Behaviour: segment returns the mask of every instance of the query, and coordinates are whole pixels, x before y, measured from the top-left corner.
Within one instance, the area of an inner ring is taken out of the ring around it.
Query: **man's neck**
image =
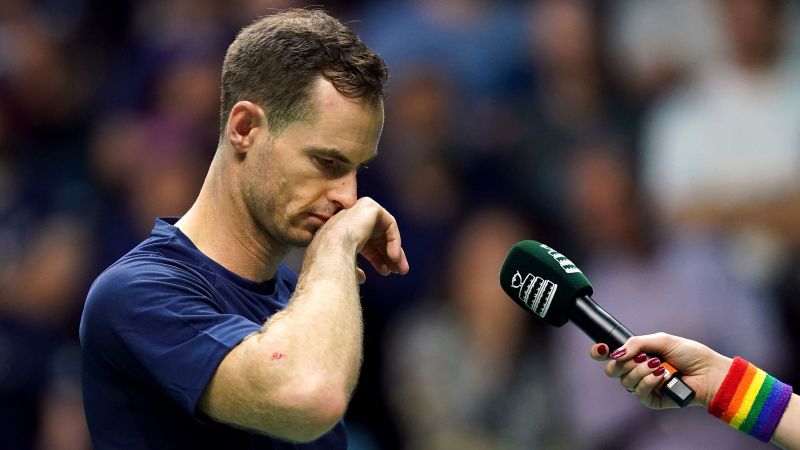
[[[175,224],[193,243],[202,253],[232,272],[246,279],[257,281],[265,281],[274,277],[279,263],[289,250],[288,246],[278,242],[260,230],[248,212],[240,197],[230,193],[230,184],[224,183],[219,171],[218,161],[214,161],[198,197],[188,212]]]

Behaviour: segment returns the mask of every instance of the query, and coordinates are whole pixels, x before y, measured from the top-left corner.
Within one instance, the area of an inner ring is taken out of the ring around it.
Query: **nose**
[[[357,181],[355,171],[353,171],[342,177],[332,181],[333,186],[329,191],[329,200],[337,205],[337,210],[349,208],[354,205],[357,199]]]

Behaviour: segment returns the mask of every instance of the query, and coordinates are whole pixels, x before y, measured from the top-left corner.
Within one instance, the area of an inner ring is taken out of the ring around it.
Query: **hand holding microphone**
[[[529,240],[516,243],[509,252],[500,271],[500,283],[505,292],[522,308],[551,325],[560,327],[570,320],[596,342],[608,344],[614,349],[622,347],[634,334],[590,298],[593,292],[590,282],[574,264],[562,254],[543,244]],[[662,407],[660,394],[664,395],[677,406],[688,406],[696,393],[683,382],[675,369],[664,361],[657,366],[649,369],[659,372],[663,380],[660,389],[653,390],[653,399]],[[646,356],[643,361],[654,360]]]
[[[625,355],[611,361],[606,365],[605,372],[609,377],[618,378],[626,389],[635,393],[645,405],[651,408],[674,407],[669,403],[662,403],[657,391],[663,381],[661,377],[651,376],[651,371],[645,370],[642,364],[636,361],[634,355],[648,353],[662,355],[680,370],[682,380],[689,384],[696,393],[691,404],[706,407],[711,403],[731,364],[732,359],[717,352],[698,342],[664,333],[631,337],[624,346],[627,351]],[[604,344],[595,344],[591,350],[591,358],[600,361],[609,361],[608,349],[598,349]]]

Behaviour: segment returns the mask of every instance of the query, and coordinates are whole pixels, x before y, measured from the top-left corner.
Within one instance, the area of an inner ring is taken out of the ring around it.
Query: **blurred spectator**
[[[723,234],[732,250],[728,258],[735,274],[762,286],[778,296],[764,299],[782,311],[781,317],[795,344],[800,341],[795,325],[798,319],[797,294],[800,290],[797,274],[800,269],[800,105],[800,63],[798,41],[797,3],[786,0],[724,0],[719,2],[725,53],[720,54],[691,80],[660,103],[649,117],[643,155],[644,183],[661,216],[680,231],[700,228]],[[799,373],[795,363],[786,373]]]
[[[60,424],[66,416],[76,428],[69,431],[77,448],[88,448],[88,435],[80,395],[78,370],[79,353],[68,350],[75,347],[75,333],[85,286],[88,281],[89,258],[92,253],[87,231],[80,222],[66,217],[52,217],[42,222],[30,224],[32,231],[17,262],[0,268],[0,292],[4,293],[0,306],[0,423],[3,436],[2,448],[11,450],[32,449],[42,440],[51,440],[60,428]],[[72,392],[69,400],[58,394]]]
[[[389,367],[385,382],[391,387],[390,396],[407,443],[406,449],[514,449],[547,447],[551,431],[557,426],[550,418],[551,397],[546,394],[549,382],[542,330],[531,326],[529,317],[504,294],[497,281],[498,270],[509,248],[518,241],[530,236],[530,230],[517,215],[500,209],[481,207],[462,220],[452,245],[438,285],[429,297],[396,322],[396,328],[385,352]]]
[[[409,67],[434,66],[448,81],[455,94],[448,114],[456,123],[465,124],[450,136],[459,146],[458,157],[461,163],[468,163],[474,158],[493,153],[502,135],[497,128],[503,128],[505,94],[518,82],[524,59],[524,17],[519,3],[515,1],[459,0],[405,0],[397,2],[379,2],[367,10],[361,34],[364,41],[382,55],[394,74]],[[394,89],[390,77],[390,91]]]
[[[453,143],[453,120],[449,112],[453,109],[454,89],[449,80],[434,67],[413,66],[401,69],[394,76],[394,87],[386,107],[386,121],[380,149],[381,156],[370,167],[359,174],[359,194],[374,197],[396,217],[403,234],[403,246],[409,261],[413,261],[414,269],[402,278],[371,276],[361,288],[365,326],[364,364],[360,382],[348,412],[348,418],[364,424],[385,449],[396,448],[397,440],[393,420],[385,406],[387,393],[380,381],[383,372],[385,329],[398,315],[410,308],[433,283],[443,264],[443,256],[459,214],[463,200],[461,179],[450,159],[457,146]]]
[[[182,215],[191,204],[201,183],[208,153],[200,150],[194,135],[179,123],[157,116],[144,119],[129,115],[109,116],[98,124],[91,148],[92,172],[102,210],[97,212],[95,220],[97,229],[96,239],[101,243],[98,266],[111,263],[129,250],[148,234],[156,217]],[[216,127],[216,120],[205,123],[209,127]]]
[[[213,0],[172,0],[168,1],[150,0],[144,0],[136,8],[136,15],[133,20],[134,26],[133,32],[138,41],[153,50],[182,48],[188,50],[202,51],[215,46],[220,41],[227,38],[227,28],[231,13],[229,7],[225,3]]]
[[[702,72],[692,83],[677,91],[656,108],[649,122],[643,164],[646,187],[667,220],[682,227],[704,227],[731,234],[738,233],[737,245],[744,246],[737,260],[742,273],[762,281],[771,272],[784,249],[800,244],[800,99],[800,61],[792,57],[786,36],[790,4],[784,0],[726,0],[722,3],[730,52],[724,60]]]
[[[368,13],[362,33],[362,38],[385,58],[390,67],[406,67],[410,65],[433,64],[444,67],[458,87],[458,94],[472,97],[490,94],[504,88],[505,78],[523,55],[523,22],[517,4],[509,1],[491,2],[484,0],[409,0],[398,2],[377,3]]]
[[[77,58],[71,58],[72,52],[66,39],[55,34],[40,17],[26,17],[17,22],[10,22],[0,29],[0,54],[5,58],[0,64],[0,94],[6,131],[6,160],[16,173],[20,187],[20,195],[26,196],[28,207],[46,209],[52,207],[53,191],[65,184],[82,182],[83,143],[88,125],[84,102],[89,94]]]
[[[655,99],[692,74],[719,59],[724,47],[719,0],[673,0],[669,1],[649,0],[612,0],[607,17],[611,52],[609,60],[626,84],[626,90],[644,101]]]
[[[613,73],[608,70],[601,10],[596,3],[579,0],[544,0],[530,3],[529,14],[529,55],[537,83],[517,99],[524,137],[516,153],[505,161],[502,176],[498,181],[504,188],[499,195],[515,195],[539,217],[548,235],[562,236],[568,220],[568,211],[562,197],[566,187],[566,162],[578,142],[589,140],[598,135],[610,135],[622,141],[635,142],[638,124],[635,107],[618,87]],[[561,242],[552,243],[572,255],[574,251]],[[484,172],[483,165],[475,167],[475,178],[480,178]],[[635,146],[625,145],[632,150]]]
[[[360,194],[374,196],[389,208],[403,226],[404,246],[409,257],[414,260],[415,271],[401,278],[378,277],[363,288],[369,291],[374,287],[375,299],[390,311],[406,307],[409,300],[418,297],[420,290],[425,289],[439,266],[446,241],[442,238],[450,232],[461,209],[462,195],[461,175],[451,161],[458,148],[453,141],[453,124],[448,112],[452,110],[455,95],[453,86],[445,76],[434,67],[423,68],[416,66],[403,70],[396,78],[391,102],[386,105],[386,123],[380,146],[382,156],[360,175]]]
[[[612,142],[579,148],[570,166],[568,183],[572,187],[567,198],[574,216],[575,236],[587,252],[580,266],[593,283],[595,300],[635,333],[665,332],[684,333],[742,355],[760,358],[771,370],[780,373],[785,347],[775,324],[776,313],[754,289],[734,281],[723,249],[712,237],[664,230],[649,214],[646,201],[635,188],[630,168],[621,156],[621,150]],[[735,434],[699,418],[707,413],[701,409],[669,414],[643,409],[637,400],[601,376],[589,376],[596,363],[587,359],[585,348],[590,339],[575,327],[565,327],[554,336],[551,362],[556,369],[557,392],[560,419],[571,426],[569,449],[648,449],[707,448],[745,449],[753,446],[747,436]],[[730,348],[732,342],[745,345]]]

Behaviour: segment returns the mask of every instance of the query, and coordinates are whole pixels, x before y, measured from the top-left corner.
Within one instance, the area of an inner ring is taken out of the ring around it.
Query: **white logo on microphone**
[[[544,318],[548,311],[553,298],[558,287],[558,285],[550,281],[528,273],[524,278],[518,270],[513,276],[511,282],[511,287],[519,289],[518,298],[534,313]]]
[[[540,247],[546,249],[549,255],[553,257],[565,271],[565,272],[569,274],[576,273],[582,273],[573,262],[560,253],[548,246],[544,244],[540,244]]]

